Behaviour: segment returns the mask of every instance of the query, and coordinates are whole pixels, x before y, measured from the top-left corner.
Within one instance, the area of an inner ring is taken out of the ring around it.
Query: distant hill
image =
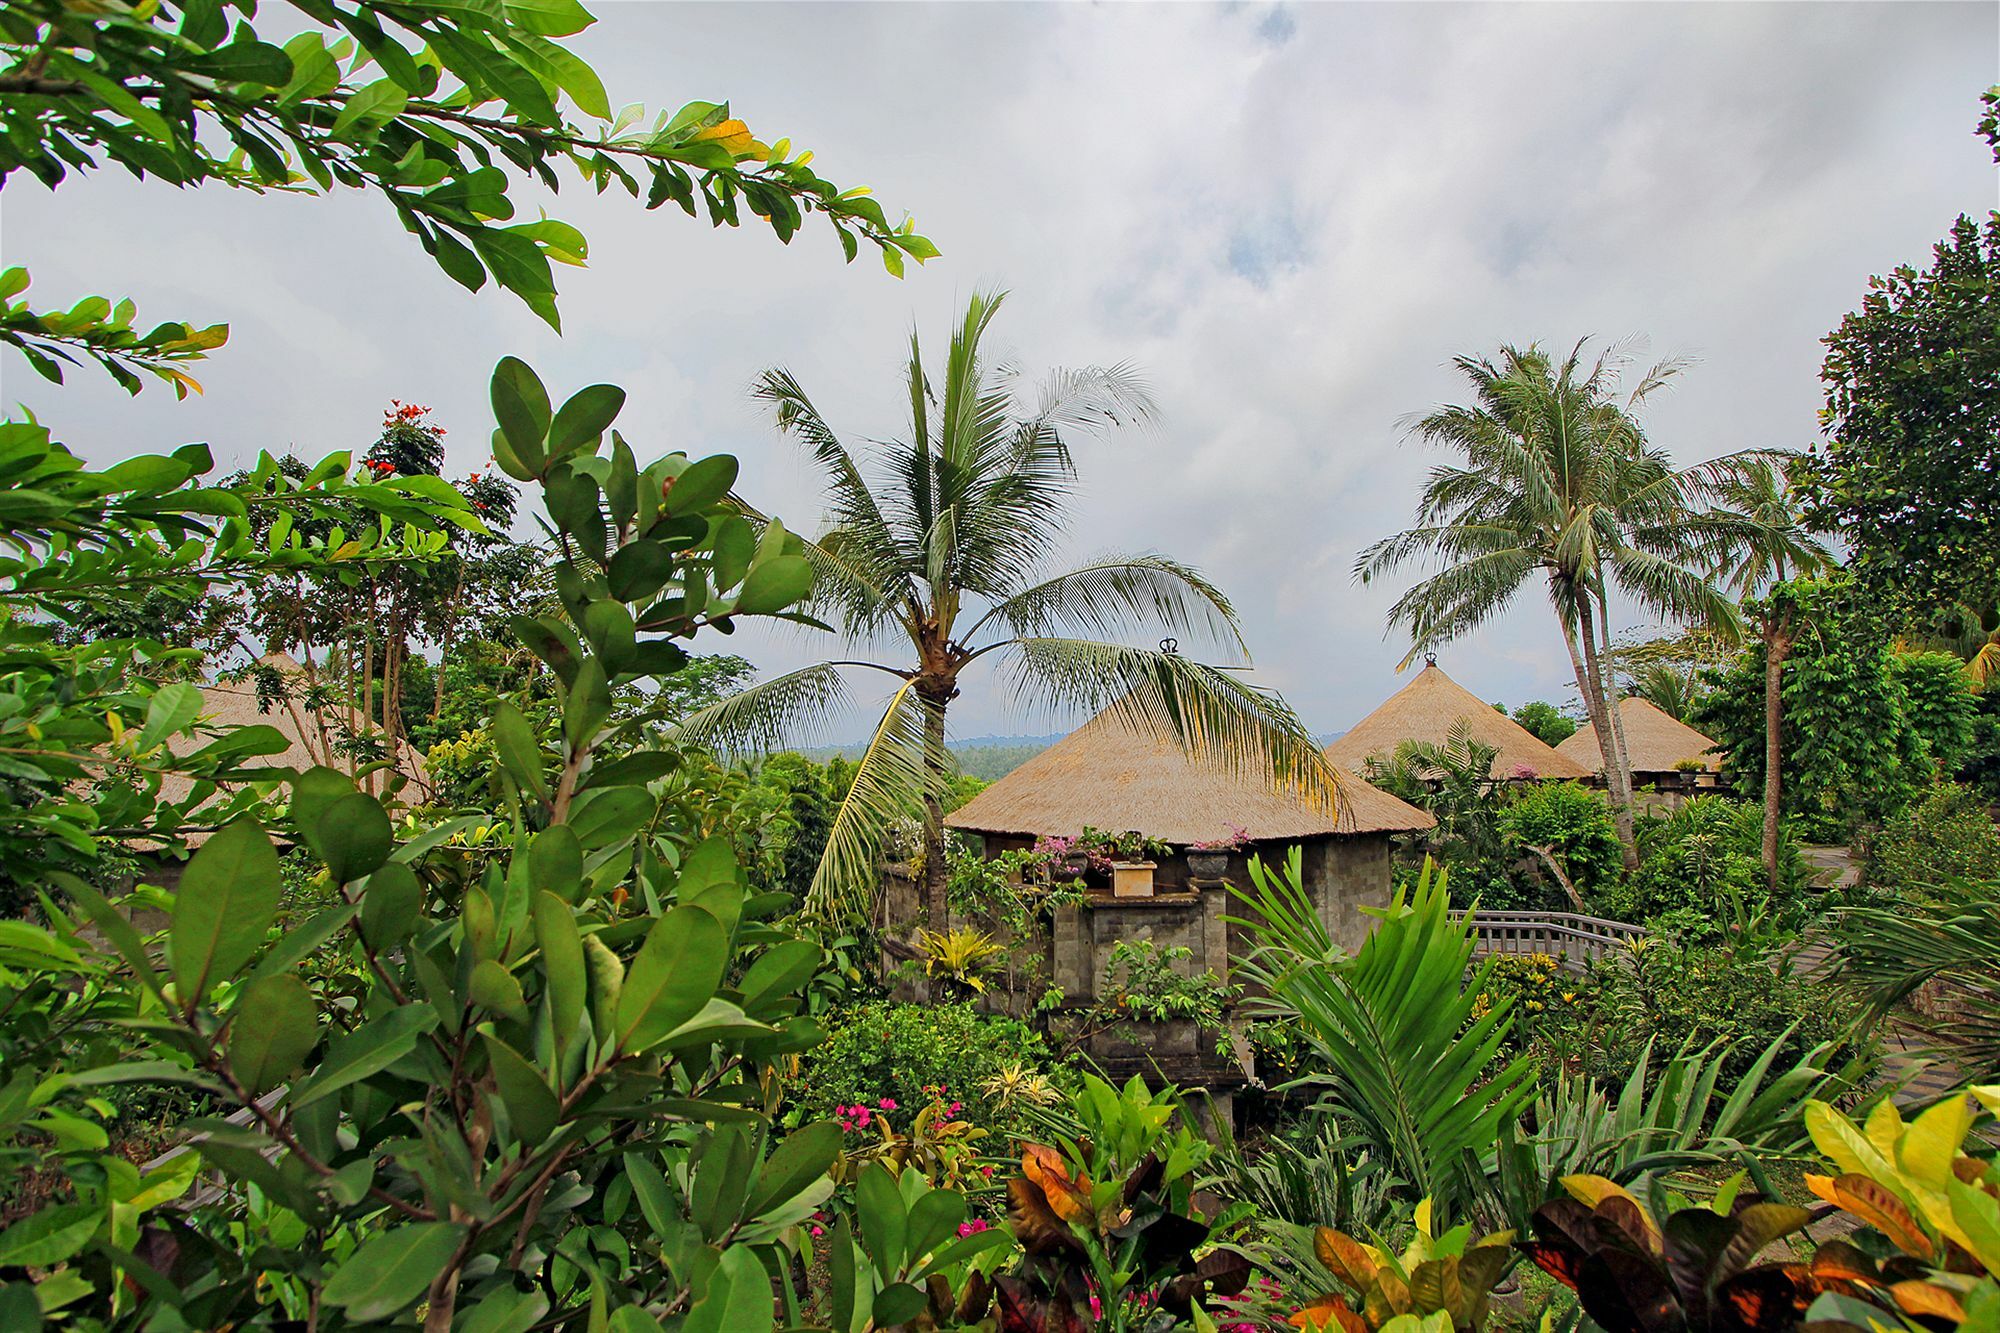
[[[989,735],[948,741],[948,747],[958,759],[960,769],[968,775],[990,782],[1005,775],[1061,738],[1061,732],[1037,736],[1007,736]],[[836,745],[808,748],[799,752],[821,763],[835,757],[857,759],[867,746],[865,740]]]
[[[960,769],[966,775],[990,782],[999,779],[1061,739],[1065,732],[1036,736],[1012,736],[990,735],[952,740],[947,745],[957,758]],[[866,747],[865,740],[807,749],[800,751],[809,758],[822,762],[837,757],[857,759]],[[1318,744],[1326,745],[1344,735],[1345,731],[1316,736]]]

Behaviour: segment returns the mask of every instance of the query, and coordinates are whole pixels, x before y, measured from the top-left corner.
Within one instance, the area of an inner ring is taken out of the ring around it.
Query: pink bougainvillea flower
[[[892,1111],[898,1109],[898,1103],[892,1098],[885,1097],[878,1101],[878,1108],[883,1111]]]

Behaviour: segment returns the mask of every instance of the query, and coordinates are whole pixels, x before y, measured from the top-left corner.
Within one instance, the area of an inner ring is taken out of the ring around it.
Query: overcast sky
[[[1749,446],[1805,446],[1817,429],[1819,340],[1862,297],[1869,274],[1925,259],[1958,213],[1995,207],[1998,176],[1974,129],[1980,91],[2000,77],[2000,5],[1970,4],[1605,5],[712,5],[598,3],[599,24],[576,41],[618,101],[727,100],[764,140],[790,135],[835,182],[872,185],[893,218],[907,209],[945,254],[899,284],[867,255],[849,267],[823,225],[781,247],[767,230],[718,233],[677,213],[567,190],[550,208],[588,233],[590,268],[559,271],[566,333],[559,339],[504,293],[468,294],[440,274],[374,198],[298,199],[137,184],[110,172],[48,192],[19,173],[2,198],[4,262],[32,268],[38,306],[98,293],[136,297],[142,318],[229,322],[231,344],[199,371],[207,396],[181,404],[160,387],[131,400],[90,369],[59,391],[8,356],[0,389],[97,462],[206,439],[226,464],[272,450],[365,449],[390,398],[432,404],[448,429],[454,474],[486,462],[486,378],[498,356],[521,354],[561,393],[603,379],[631,392],[621,426],[643,457],[677,448],[742,456],[747,494],[802,528],[819,512],[811,478],[746,396],[759,368],[789,365],[852,442],[901,432],[898,371],[912,319],[938,347],[970,291],[1011,289],[993,341],[1027,367],[1131,361],[1147,371],[1163,410],[1157,429],[1082,447],[1073,554],[1156,549],[1202,567],[1239,605],[1260,680],[1283,691],[1316,730],[1343,730],[1394,688],[1404,646],[1382,632],[1395,587],[1358,588],[1349,574],[1357,549],[1407,522],[1428,457],[1398,422],[1461,393],[1448,359],[1514,342],[1645,335],[1647,358],[1686,353],[1697,363],[1645,416],[1654,439],[1686,462]],[[1531,592],[1491,628],[1442,652],[1447,670],[1487,699],[1566,698],[1568,666],[1544,602]],[[953,710],[959,735],[1047,730],[982,677]],[[828,654],[825,642],[747,633],[706,645],[743,652],[768,673]],[[860,718],[829,720],[836,739],[861,733]]]

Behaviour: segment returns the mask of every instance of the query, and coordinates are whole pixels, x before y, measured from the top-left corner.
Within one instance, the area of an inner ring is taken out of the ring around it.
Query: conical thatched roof
[[[1710,753],[1716,742],[1640,697],[1626,697],[1619,704],[1630,767],[1636,772],[1667,772],[1684,759],[1695,759],[1710,771],[1720,770],[1720,755]],[[1557,747],[1558,752],[1598,773],[1603,769],[1602,755],[1591,724],[1586,723]]]
[[[1182,845],[1228,837],[1234,824],[1255,841],[1291,840],[1337,833],[1393,832],[1429,828],[1434,822],[1429,814],[1361,781],[1343,781],[1335,812],[1322,812],[1275,791],[1253,776],[1197,765],[1172,743],[1137,734],[1108,714],[1102,714],[1003,777],[945,819],[949,827],[977,833],[1076,836],[1087,826],[1115,832],[1137,830],[1165,842]]]
[[[1539,778],[1586,778],[1591,770],[1541,741],[1526,729],[1453,681],[1432,662],[1407,684],[1326,749],[1336,767],[1359,774],[1369,756],[1390,754],[1404,739],[1443,743],[1454,724],[1464,719],[1473,739],[1499,750],[1490,770],[1495,779],[1510,779],[1529,771]]]

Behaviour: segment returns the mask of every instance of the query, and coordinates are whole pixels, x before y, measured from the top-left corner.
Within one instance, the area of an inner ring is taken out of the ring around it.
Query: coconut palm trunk
[[[920,683],[917,690],[923,717],[923,746],[926,781],[923,797],[922,858],[920,887],[926,919],[933,932],[949,929],[948,885],[943,794],[951,777],[951,759],[946,744],[946,716],[950,700],[957,692],[956,685],[948,681]]]
[[[1628,769],[1624,766],[1616,719],[1616,707],[1607,688],[1588,597],[1579,608],[1580,637],[1587,674],[1587,694],[1595,732],[1604,761],[1607,790],[1620,840],[1626,870],[1638,869],[1639,858],[1631,811],[1632,794]]]

